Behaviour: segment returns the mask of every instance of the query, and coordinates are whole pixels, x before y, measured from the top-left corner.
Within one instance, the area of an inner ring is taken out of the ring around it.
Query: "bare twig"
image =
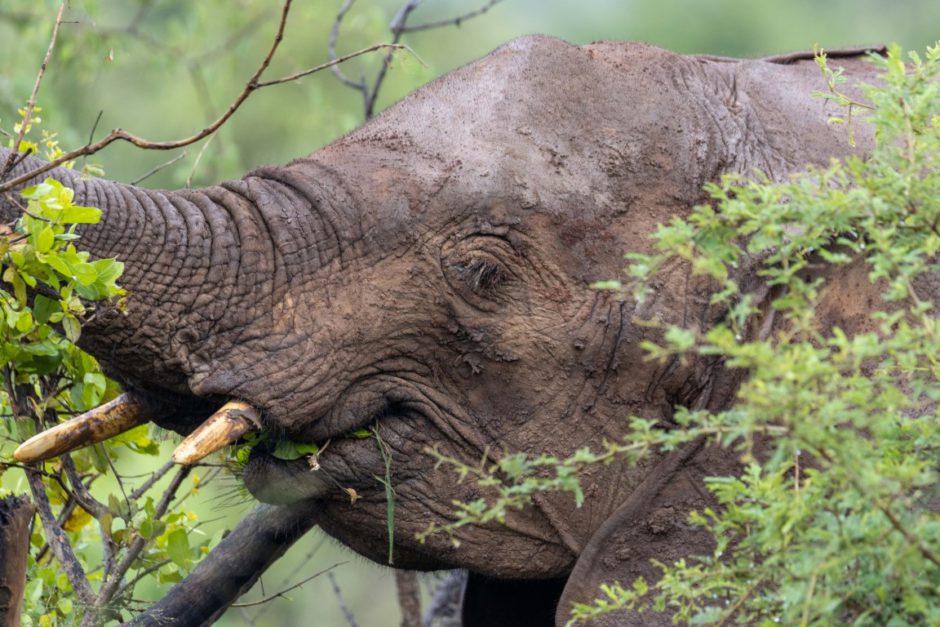
[[[55,159],[35,168],[0,185],[0,193],[7,191],[66,162],[79,157],[96,153],[118,140],[127,142],[145,150],[170,150],[190,145],[214,133],[229,120],[251,94],[261,88],[293,81],[328,68],[358,56],[383,48],[404,48],[390,44],[377,44],[298,73],[272,81],[258,82],[261,76],[269,66],[282,40],[288,14],[292,0],[285,0],[277,32],[268,52],[255,72],[247,81],[241,92],[222,115],[212,123],[193,135],[183,139],[168,141],[151,141],[137,136],[122,129],[114,129],[105,137],[97,142],[68,152]]]
[[[358,627],[358,625],[353,614],[348,607],[343,599],[342,592],[333,573],[331,572],[327,574],[330,581],[335,595],[341,611],[345,619],[349,625],[349,627]]]
[[[117,592],[116,596],[121,596],[126,592],[132,590],[135,585],[144,578],[171,562],[173,560],[166,559],[157,562],[147,568],[140,571],[130,580],[122,584]]]
[[[322,533],[320,539],[301,561],[297,564],[291,572],[284,577],[282,581],[285,583],[293,579],[297,576],[300,572],[314,557],[326,542],[328,536]],[[261,617],[273,606],[267,605],[256,612],[253,617],[253,621],[259,621]]]
[[[188,155],[188,151],[183,151],[182,153],[167,161],[154,167],[142,175],[133,180],[128,184],[132,185],[137,185],[148,178],[183,159]]]
[[[93,142],[95,133],[96,132],[101,119],[103,115],[103,110],[99,110],[95,120],[90,131],[88,141],[87,143],[91,144]]]
[[[346,0],[336,15],[332,26],[328,43],[328,57],[331,61],[337,59],[336,47],[341,23],[345,16],[352,6],[355,0]],[[349,87],[363,93],[364,97],[368,98],[368,87],[363,77],[358,81],[354,81],[346,76],[338,65],[333,65],[331,70],[336,77],[343,83]]]
[[[26,151],[20,152],[11,152],[9,156],[13,159],[8,159],[9,164],[10,163],[9,167],[11,170],[28,157],[33,152],[33,148],[29,147]]]
[[[393,45],[399,45],[404,34],[449,26],[459,26],[466,21],[487,13],[490,9],[503,0],[489,0],[482,6],[476,10],[447,19],[432,21],[409,27],[407,22],[412,13],[418,8],[422,0],[406,0],[389,24]],[[389,69],[392,58],[391,50],[384,58],[371,87],[363,77],[358,81],[352,80],[337,67],[333,67],[333,74],[345,85],[363,94],[364,102],[364,114],[366,121],[374,116],[378,96]],[[329,59],[336,59],[336,47],[342,21],[353,5],[354,0],[345,0],[335,17],[328,44]]]
[[[455,26],[460,27],[464,22],[487,13],[493,7],[504,0],[489,0],[486,4],[475,10],[455,17],[425,23],[413,26],[402,25],[402,33],[409,33],[450,26]]]
[[[71,487],[70,491],[77,503],[81,507],[97,520],[110,513],[109,508],[94,498],[79,476],[73,461],[69,454],[65,454],[61,456],[62,464]]]
[[[410,15],[420,4],[421,0],[408,0],[400,9],[390,24],[390,29],[392,33],[392,44],[398,44],[403,34],[406,23]],[[393,56],[389,53],[384,58],[369,94],[366,104],[365,116],[368,121],[374,114],[375,106],[378,95],[386,75]]]
[[[87,143],[90,144],[94,141],[94,136],[96,132],[103,115],[103,110],[99,110],[99,111],[93,124],[90,131],[89,136]],[[87,155],[82,157],[82,167],[84,168],[87,161]]]
[[[276,85],[293,81],[324,70],[351,59],[367,53],[382,49],[389,49],[389,55],[393,54],[395,50],[399,50],[403,49],[411,51],[408,47],[402,44],[395,44],[382,43],[373,45],[316,66],[312,68],[274,80],[255,84],[255,88],[261,88]]]
[[[266,597],[257,601],[241,603],[234,603],[229,606],[241,608],[258,606],[267,603],[285,595],[289,592],[302,586],[312,580],[322,575],[331,571],[339,566],[348,562],[338,562],[310,576],[295,584],[272,595]]]
[[[72,587],[80,602],[85,605],[91,605],[94,598],[93,593],[81,564],[72,550],[64,531],[59,526],[54,515],[39,473],[29,469],[26,473],[33,500],[37,507],[46,538],[53,553],[63,569]]]
[[[8,155],[6,162],[0,174],[0,179],[6,176],[14,167],[14,159],[19,150],[28,128],[44,73],[55,47],[67,0],[62,0],[55,20],[49,45],[35,80],[32,92],[28,101],[16,140],[13,147],[13,151]]]
[[[166,463],[158,469],[152,473],[150,477],[142,484],[137,488],[131,492],[130,499],[135,501],[145,494],[149,489],[172,469],[177,465],[171,461]]]
[[[192,186],[192,182],[198,167],[205,153],[215,138],[220,135],[213,135],[204,143],[197,154],[190,172],[185,183],[185,187],[189,190]]]

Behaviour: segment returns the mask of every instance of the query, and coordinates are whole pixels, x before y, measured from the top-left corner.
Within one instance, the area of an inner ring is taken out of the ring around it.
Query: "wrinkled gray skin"
[[[592,281],[620,276],[624,251],[649,251],[651,230],[703,200],[702,185],[724,173],[762,170],[776,177],[850,153],[843,128],[826,124],[833,106],[809,95],[825,85],[809,57],[756,61],[681,56],[641,44],[603,43],[578,47],[546,37],[521,38],[417,91],[364,127],[312,155],[283,166],[259,168],[240,180],[196,191],[151,191],[56,171],[55,176],[75,186],[79,202],[103,208],[104,224],[83,231],[82,245],[98,256],[116,256],[128,264],[123,283],[131,293],[126,316],[103,310],[82,337],[85,346],[127,387],[153,399],[171,399],[181,409],[160,423],[187,433],[226,399],[244,399],[262,410],[266,429],[299,441],[331,442],[319,462],[338,485],[355,488],[361,498],[353,505],[340,489],[327,490],[315,519],[326,531],[373,561],[387,560],[385,491],[373,477],[385,471],[375,440],[342,439],[342,434],[375,423],[392,453],[392,480],[396,493],[395,566],[415,569],[464,568],[487,577],[562,581],[574,571],[558,611],[562,624],[572,601],[592,599],[601,580],[650,574],[649,557],[667,560],[708,547],[708,541],[684,524],[686,511],[709,503],[699,481],[703,474],[734,470],[732,459],[696,447],[631,468],[619,461],[585,473],[586,504],[578,510],[569,494],[544,494],[501,525],[461,528],[456,547],[442,534],[418,544],[414,533],[452,519],[452,501],[480,496],[473,484],[458,484],[451,470],[434,468],[426,446],[469,463],[510,450],[561,455],[623,436],[631,414],[653,419],[670,429],[674,404],[723,407],[733,399],[735,376],[708,362],[659,368],[643,360],[640,341],[659,332],[635,324],[636,317],[705,326],[723,314],[707,305],[708,288],[689,280],[683,267],[665,275],[653,301],[643,306],[588,287]],[[258,454],[244,473],[250,490],[263,499],[283,503],[321,491],[323,477]],[[824,307],[833,321],[852,329],[864,274],[850,268],[851,297],[835,294]],[[849,54],[835,63],[871,81],[872,68]],[[553,584],[534,597],[550,616],[561,586]],[[482,605],[499,606],[499,586],[490,586]],[[499,617],[478,614],[467,623],[498,624]],[[860,151],[871,145],[865,128],[858,129]],[[4,220],[15,211],[3,203]]]

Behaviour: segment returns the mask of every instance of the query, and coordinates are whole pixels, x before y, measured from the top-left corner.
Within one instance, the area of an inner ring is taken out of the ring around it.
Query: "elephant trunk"
[[[59,168],[24,185],[36,184],[48,176],[74,189],[74,204],[97,207],[103,212],[99,224],[79,226],[77,247],[90,252],[94,258],[116,258],[125,263],[125,271],[119,282],[129,293],[124,314],[107,305],[99,305],[96,316],[85,325],[80,342],[83,348],[98,356],[108,373],[129,382],[155,380],[168,389],[185,391],[185,372],[180,371],[176,343],[193,332],[187,326],[200,298],[216,301],[226,289],[227,270],[237,265],[237,237],[230,215],[206,193],[198,191],[166,192],[149,190],[84,176],[69,169]],[[20,215],[19,189],[0,197],[0,219],[9,223]],[[17,166],[11,176],[18,176],[36,167],[39,161],[28,157]],[[5,161],[10,151],[0,149],[0,162]],[[217,315],[210,311],[202,316]]]
[[[19,453],[24,461],[42,459],[115,435],[113,431],[151,419],[168,428],[187,433],[225,401],[239,398],[241,369],[220,365],[212,356],[224,355],[229,342],[240,350],[248,333],[260,343],[283,332],[274,318],[258,317],[256,312],[270,312],[286,300],[291,284],[311,271],[340,260],[348,241],[357,241],[356,224],[341,219],[330,209],[338,203],[333,194],[343,186],[314,180],[309,168],[284,167],[259,170],[242,179],[199,190],[155,191],[89,177],[61,167],[47,174],[75,191],[74,204],[100,208],[103,217],[97,225],[80,225],[78,248],[89,251],[94,258],[116,258],[126,265],[119,282],[128,292],[125,311],[103,302],[83,328],[79,344],[99,359],[106,373],[132,390],[127,403],[144,407],[141,413],[123,404],[106,411],[92,412],[60,426],[59,430],[43,434]],[[258,409],[237,403],[224,406],[182,444],[175,460],[188,465],[261,425]],[[0,221],[11,222],[21,213],[17,190],[0,197]],[[38,160],[27,158],[11,174],[16,177],[36,167]],[[10,151],[0,149],[0,162],[5,161]],[[26,184],[39,183],[44,176]]]
[[[281,300],[294,279],[339,257],[344,235],[333,216],[325,217],[319,208],[328,203],[320,184],[287,168],[267,168],[239,180],[198,190],[156,191],[84,176],[62,167],[47,174],[75,190],[74,203],[102,209],[100,224],[79,226],[78,248],[89,251],[96,258],[116,258],[126,265],[119,282],[128,292],[126,312],[121,315],[106,306],[99,306],[96,316],[85,327],[80,345],[99,358],[109,374],[132,383],[160,382],[161,387],[189,394],[194,381],[207,376],[198,363],[200,350],[207,339],[240,332],[256,321],[253,313]],[[0,220],[8,223],[20,215],[16,191],[0,197]],[[38,160],[28,158],[18,165],[12,176],[20,175],[37,166]],[[0,164],[10,152],[0,148]]]

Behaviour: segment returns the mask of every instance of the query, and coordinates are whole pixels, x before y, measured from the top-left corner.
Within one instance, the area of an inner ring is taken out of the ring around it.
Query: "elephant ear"
[[[697,441],[669,454],[653,468],[644,481],[595,533],[581,553],[567,582],[557,608],[556,625],[565,625],[575,604],[587,603],[604,596],[600,588],[601,584],[617,582],[628,588],[637,577],[643,577],[649,584],[659,578],[660,572],[652,563],[652,559],[668,564],[684,557],[711,553],[715,545],[709,532],[688,522],[689,512],[717,506],[715,500],[705,487],[704,477],[722,474],[737,474],[740,470],[734,455],[725,450],[704,447],[701,441]],[[671,613],[635,612],[623,610],[598,618],[587,624],[591,627],[635,626],[654,627],[673,625]]]

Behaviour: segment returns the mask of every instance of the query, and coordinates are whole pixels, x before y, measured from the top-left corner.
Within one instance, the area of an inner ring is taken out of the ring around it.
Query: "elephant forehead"
[[[695,194],[713,173],[711,165],[723,145],[708,107],[721,106],[710,79],[701,67],[705,62],[641,44],[621,44],[614,55],[605,47],[579,47],[548,37],[527,37],[508,44],[482,59],[429,84],[317,156],[337,163],[357,152],[374,161],[377,147],[386,149],[384,156],[390,166],[397,160],[415,180],[422,180],[422,158],[435,177],[447,173],[450,190],[468,197],[510,192],[524,205],[561,213],[573,204],[593,206],[605,214],[622,207],[623,197],[657,186],[673,194]],[[425,189],[441,189],[440,179],[436,185],[421,185]],[[440,164],[454,164],[450,171]]]

